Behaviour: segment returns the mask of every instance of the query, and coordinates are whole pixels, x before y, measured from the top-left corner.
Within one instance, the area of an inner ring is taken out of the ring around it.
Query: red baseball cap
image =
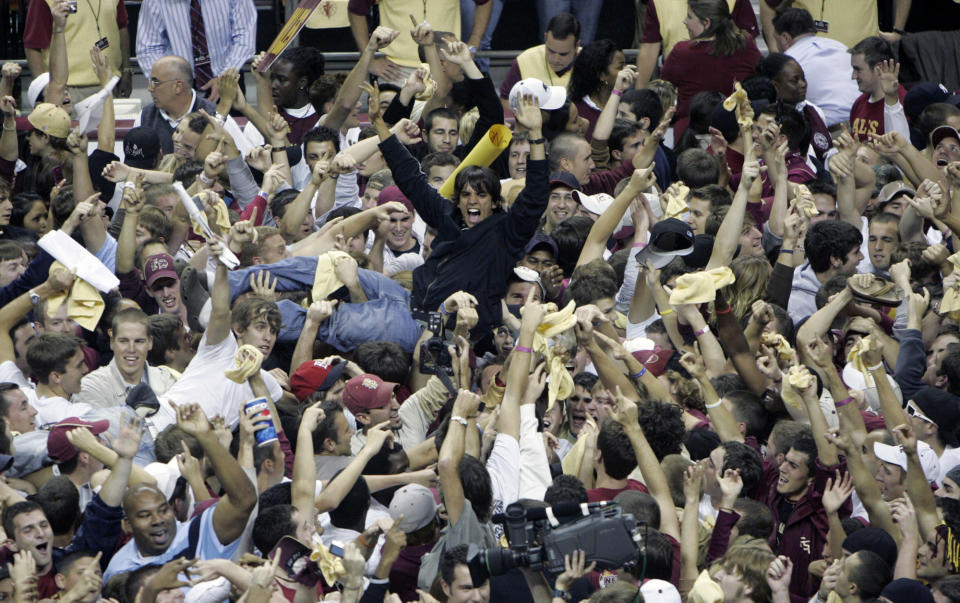
[[[411,214],[415,214],[415,209],[412,203],[401,191],[398,186],[392,185],[382,189],[377,200],[377,206],[381,206],[389,202],[394,201],[402,203]]]
[[[376,375],[366,373],[354,377],[347,382],[342,398],[343,404],[351,413],[355,415],[386,406],[390,401],[397,384],[384,381]]]
[[[665,373],[667,363],[674,354],[674,350],[663,349],[656,345],[653,350],[636,350],[631,354],[649,370],[651,374],[657,377]]]
[[[144,279],[146,283],[147,287],[151,287],[155,281],[161,278],[170,278],[175,280],[179,280],[175,267],[173,257],[165,253],[148,256],[145,263]]]
[[[330,389],[342,375],[346,365],[344,362],[332,362],[325,359],[317,359],[303,362],[290,377],[290,387],[292,392],[301,402],[316,391],[324,391]]]
[[[78,450],[71,444],[67,437],[67,433],[74,429],[84,427],[90,430],[93,435],[98,435],[106,431],[110,425],[109,421],[105,419],[91,422],[85,421],[76,417],[70,417],[59,422],[53,426],[48,435],[47,442],[48,456],[56,462],[61,463],[71,460],[78,454]]]

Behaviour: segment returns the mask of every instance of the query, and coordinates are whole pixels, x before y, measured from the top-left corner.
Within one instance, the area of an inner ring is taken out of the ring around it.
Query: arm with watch
[[[438,458],[438,472],[450,526],[454,526],[458,523],[465,506],[465,496],[462,483],[459,476],[459,466],[464,454],[465,431],[468,427],[468,418],[475,418],[478,413],[480,397],[472,392],[465,390],[460,390],[458,395],[454,402],[448,428],[447,434],[443,441]]]
[[[12,361],[16,360],[13,340],[10,335],[10,330],[18,321],[29,313],[37,302],[67,290],[73,282],[73,276],[66,269],[58,269],[48,276],[46,281],[0,307],[0,362]]]

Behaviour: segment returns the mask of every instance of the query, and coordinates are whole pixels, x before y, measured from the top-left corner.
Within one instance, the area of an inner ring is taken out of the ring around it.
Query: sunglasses
[[[907,414],[918,418],[928,423],[935,424],[935,422],[924,414],[920,408],[916,405],[914,401],[910,400],[907,404],[905,409]]]

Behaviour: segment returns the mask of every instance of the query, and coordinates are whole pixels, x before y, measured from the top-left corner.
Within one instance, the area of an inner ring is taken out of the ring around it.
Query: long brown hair
[[[732,19],[728,5],[726,0],[689,0],[688,5],[691,12],[701,20],[710,19],[710,25],[697,39],[707,38],[713,36],[713,47],[710,54],[716,55],[731,56],[746,46],[747,42],[746,36],[743,31],[736,26]]]

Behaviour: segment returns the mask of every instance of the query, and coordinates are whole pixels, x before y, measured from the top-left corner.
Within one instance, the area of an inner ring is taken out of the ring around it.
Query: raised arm
[[[388,423],[384,422],[369,429],[366,434],[367,438],[362,449],[340,473],[330,481],[315,500],[314,505],[317,512],[322,513],[335,509],[342,501],[360,478],[363,470],[371,459],[379,453],[385,443],[392,441],[393,435],[389,428]]]
[[[368,40],[359,59],[340,88],[330,111],[320,119],[320,124],[339,130],[359,99],[361,94],[360,83],[365,81],[371,62],[375,53],[389,45],[398,36],[399,32],[382,26],[378,26]]]
[[[14,361],[16,357],[13,340],[10,335],[10,331],[17,322],[31,311],[32,307],[31,299],[33,294],[37,295],[44,299],[67,290],[73,283],[73,276],[66,269],[58,269],[48,276],[47,280],[30,291],[21,295],[4,305],[0,306],[0,362],[9,361]]]
[[[59,106],[63,104],[68,78],[68,62],[67,47],[65,37],[65,28],[69,13],[69,2],[58,0],[50,8],[53,20],[53,27],[49,50],[49,68],[50,80],[44,92],[44,97],[47,102],[51,102]]]
[[[542,130],[542,116],[537,99],[531,96],[524,96],[518,99],[518,107],[515,113],[516,122],[529,132],[531,148],[528,163],[528,170],[525,186],[510,209],[510,219],[505,222],[505,238],[508,243],[521,249],[535,232],[539,224],[539,220],[546,208],[548,199],[548,168]]]
[[[318,401],[303,411],[298,430],[291,491],[292,504],[300,513],[302,517],[313,517],[316,512],[314,508],[316,487],[316,465],[314,457],[313,433],[324,419],[324,412],[321,408],[323,401]]]
[[[733,200],[718,230],[710,259],[707,266],[707,270],[723,266],[728,266],[733,259],[739,243],[739,239],[743,226],[750,189],[753,183],[759,176],[759,165],[753,158],[752,150],[748,149],[745,158],[741,181]]]
[[[673,499],[663,470],[647,440],[638,420],[638,411],[636,403],[626,398],[618,388],[617,392],[617,408],[613,418],[622,425],[631,442],[641,471],[650,493],[658,503],[661,515],[660,531],[678,540],[681,536],[679,524]]]
[[[744,437],[738,427],[736,420],[728,408],[722,402],[715,389],[709,379],[701,354],[687,352],[680,358],[680,363],[697,382],[704,397],[705,407],[713,429],[720,437],[723,442],[731,441],[744,442]]]
[[[806,362],[816,368],[838,405],[850,404],[849,393],[833,364],[831,355],[828,347],[822,338],[818,337],[800,349],[806,354]],[[820,408],[818,399],[816,395],[816,386],[814,382],[807,390],[800,392],[804,401],[818,452],[818,457],[821,463],[827,466],[835,465],[838,461],[837,447],[825,437],[828,430],[825,416]]]
[[[467,419],[476,415],[480,402],[480,396],[466,390],[461,389],[454,403],[447,433],[441,446],[438,462],[438,472],[441,485],[444,495],[444,503],[446,507],[450,526],[456,526],[464,509],[465,497],[459,474],[459,466],[464,454],[464,445]]]
[[[98,127],[97,142],[97,149],[113,154],[116,137],[115,114],[113,103],[113,94],[111,93],[105,99],[102,108],[102,116]],[[105,87],[114,74],[109,61],[103,54],[98,46],[94,45],[89,50],[94,71],[98,78],[101,88]]]
[[[205,457],[211,464],[214,473],[226,492],[216,505],[213,514],[213,526],[218,539],[223,544],[229,544],[241,536],[250,515],[257,502],[257,493],[255,487],[237,461],[217,438],[201,407],[197,404],[176,405],[177,424],[183,431],[194,436],[200,443],[203,448]]]
[[[654,184],[656,180],[653,171],[654,165],[647,168],[634,170],[629,182],[615,199],[613,203],[594,223],[589,232],[585,243],[582,249],[576,265],[580,266],[596,259],[602,258],[607,242],[619,224],[624,214],[638,195],[642,195],[644,191]]]
[[[139,418],[131,418],[121,424],[116,438],[110,438],[112,450],[107,449],[115,459],[111,464],[104,463],[111,468],[110,474],[103,484],[99,493],[101,500],[107,505],[113,507],[120,506],[128,484],[132,484],[142,482],[155,484],[156,480],[140,468],[134,465],[133,460],[139,449],[144,430],[144,426]],[[68,432],[68,437],[74,432]]]
[[[12,163],[16,162],[18,155],[18,141],[16,131],[16,107],[14,97],[6,95],[0,98],[0,110],[3,114],[2,134],[0,134],[0,158]]]
[[[915,509],[921,536],[925,541],[933,537],[940,522],[936,501],[929,483],[924,473],[917,450],[917,437],[910,423],[906,422],[891,430],[906,454],[908,467],[906,479],[907,493]]]
[[[215,345],[219,343],[230,334],[231,326],[230,289],[226,265],[217,260],[216,274],[211,292],[211,316],[205,334],[207,345]],[[210,254],[219,259],[223,251],[223,243],[216,241],[211,241],[208,245]]]

